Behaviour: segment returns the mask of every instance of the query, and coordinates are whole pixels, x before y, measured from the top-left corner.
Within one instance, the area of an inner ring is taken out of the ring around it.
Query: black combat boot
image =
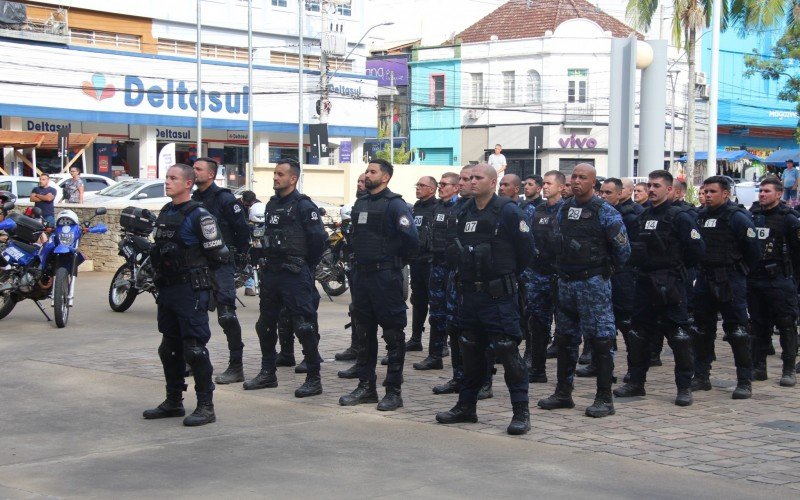
[[[380,363],[383,366],[388,366],[389,362],[388,355],[381,358]]]
[[[592,361],[591,363],[577,367],[575,373],[576,377],[587,378],[592,378],[597,376],[597,369],[594,363]]]
[[[416,370],[426,371],[427,370],[439,370],[443,369],[443,363],[442,358],[437,356],[429,355],[423,361],[413,364],[413,368]]]
[[[558,347],[554,342],[549,345],[546,351],[546,358],[549,359],[553,359],[557,357],[558,351]]]
[[[593,354],[593,348],[590,340],[584,339],[583,349],[580,355],[578,360],[578,364],[583,365],[587,365],[592,362]]]
[[[293,353],[287,353],[282,350],[278,354],[276,360],[276,366],[283,367],[292,367],[296,365],[296,361],[295,357]]]
[[[169,391],[165,400],[155,408],[146,410],[142,413],[145,419],[156,419],[178,417],[182,417],[185,415],[185,411],[182,401],[182,392],[178,391]]]
[[[663,365],[663,363],[660,356],[660,352],[652,352],[650,355],[649,366],[652,367],[659,367]]]
[[[796,385],[795,365],[797,349],[797,340],[796,327],[792,327],[780,332],[780,336],[782,351],[781,356],[783,364],[782,371],[782,375],[779,384],[783,387],[792,387]]]
[[[750,399],[752,396],[752,386],[750,381],[738,381],[737,386],[732,394],[732,399]]]
[[[340,397],[339,404],[343,406],[354,406],[359,404],[374,403],[378,403],[378,397],[375,386],[375,382],[360,381],[355,390],[349,394]]]
[[[437,395],[459,393],[462,387],[460,383],[454,379],[449,379],[446,383],[439,385],[433,387],[432,392]]]
[[[294,372],[299,374],[303,374],[308,373],[308,367],[307,363],[305,359],[304,358],[302,362],[295,367]],[[319,360],[320,364],[324,362],[324,361],[320,355]]]
[[[694,392],[699,391],[709,391],[713,388],[710,382],[709,374],[705,374],[695,373],[695,374],[691,382],[690,390]]]
[[[678,388],[677,396],[674,403],[678,406],[689,406],[693,404],[693,397],[691,389],[687,388]]]
[[[387,386],[385,395],[377,405],[377,409],[380,411],[393,411],[403,407],[403,401],[401,395],[401,387]]]
[[[357,355],[357,350],[352,346],[350,346],[341,353],[336,353],[334,357],[335,361],[352,361],[356,359]]]
[[[323,390],[322,389],[321,379],[319,374],[314,375],[308,374],[305,381],[298,389],[295,390],[295,398],[302,398],[322,394]]]
[[[223,373],[216,377],[215,381],[217,384],[224,385],[244,381],[243,366],[241,358],[235,360],[231,359],[227,368]]]
[[[477,398],[479,400],[489,399],[493,397],[492,380],[490,379],[483,384],[478,393]]]
[[[436,414],[436,421],[442,424],[469,423],[477,423],[478,419],[476,413],[476,403],[465,403],[459,402],[451,409],[444,412],[440,412]]]
[[[214,410],[214,406],[212,402],[202,402],[198,401],[198,405],[192,414],[184,418],[183,423],[184,426],[200,426],[215,422],[216,418]]]
[[[611,352],[611,348],[613,339],[592,339],[593,351],[593,360],[596,365],[598,370],[597,381],[597,390],[594,403],[585,410],[586,416],[600,418],[612,415],[615,413],[611,388],[613,375],[613,358]]]
[[[337,376],[344,379],[353,379],[358,378],[359,374],[359,367],[358,363],[354,363],[351,367],[345,370],[338,371]]]
[[[512,419],[507,429],[507,433],[511,435],[522,435],[526,433],[530,430],[530,415],[528,401],[518,402],[512,404],[513,408],[513,414]]]
[[[243,388],[246,390],[254,390],[266,388],[274,388],[278,386],[278,382],[275,371],[273,371],[262,369],[254,378],[243,383]]]
[[[556,386],[555,392],[547,398],[541,399],[537,402],[537,406],[546,410],[551,410],[565,408],[574,408],[575,404],[571,396],[573,388],[565,383],[559,381]]]
[[[423,346],[421,340],[422,334],[422,330],[417,332],[412,332],[410,339],[406,342],[405,347],[405,352],[418,351],[423,351]]]
[[[756,362],[753,371],[753,379],[757,381],[763,381],[768,380],[768,377],[766,360],[760,360]]]
[[[632,383],[626,383],[621,387],[619,387],[613,390],[613,395],[616,397],[624,398],[640,396],[645,396],[646,392],[644,387],[640,385]]]

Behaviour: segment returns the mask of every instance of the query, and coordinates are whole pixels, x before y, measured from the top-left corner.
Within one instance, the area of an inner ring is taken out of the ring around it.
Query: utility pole
[[[707,164],[705,176],[706,178],[717,174],[717,134],[718,112],[718,97],[720,77],[719,70],[719,62],[721,19],[721,8],[722,0],[714,0],[712,7],[712,28],[711,69],[710,73],[709,106],[707,152]]]
[[[671,111],[671,136],[670,159],[670,171],[673,168],[675,160],[675,92],[676,82],[679,70],[671,70],[669,74],[672,92],[670,109]]]
[[[389,162],[393,164],[394,162],[394,129],[393,125],[394,111],[394,94],[395,90],[394,81],[394,73],[391,71],[390,78],[389,120],[390,136],[390,153]]]
[[[328,0],[320,0],[321,25],[320,52],[321,56],[320,63],[320,85],[319,120],[321,124],[327,123],[329,118],[329,112],[330,108],[329,103],[328,81],[329,77],[328,73],[329,69],[328,53],[323,46],[322,37],[326,32]]]
[[[196,24],[196,54],[197,104],[196,117],[197,139],[196,144],[197,152],[196,151],[197,158],[203,156],[202,149],[202,96],[201,55],[201,0],[197,0],[196,9],[197,9]]]
[[[298,80],[298,161],[302,166],[303,160],[303,150],[304,122],[303,111],[304,91],[303,87],[304,55],[303,20],[304,16],[305,0],[298,0],[298,41],[299,57]],[[302,190],[302,174],[297,188]]]
[[[254,106],[253,99],[253,36],[252,9],[252,0],[248,0],[247,10],[248,16],[248,111],[248,160],[245,183],[248,190],[253,190],[253,174],[254,152],[254,119],[253,110]]]

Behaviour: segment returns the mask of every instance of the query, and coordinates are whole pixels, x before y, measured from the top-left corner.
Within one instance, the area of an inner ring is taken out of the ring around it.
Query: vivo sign
[[[572,136],[560,138],[558,141],[560,146],[565,149],[593,149],[597,147],[597,143],[596,139],[590,137],[586,138],[579,138],[574,134],[570,135]]]

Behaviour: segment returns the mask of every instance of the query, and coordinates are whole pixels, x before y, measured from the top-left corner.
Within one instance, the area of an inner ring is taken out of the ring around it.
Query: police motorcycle
[[[251,246],[248,252],[248,261],[241,272],[236,274],[242,276],[237,281],[237,286],[244,286],[248,278],[252,278],[253,282],[253,288],[257,296],[260,290],[259,275],[259,270],[263,262],[261,255],[261,250],[263,247],[263,239],[265,232],[265,216],[266,204],[259,202],[252,205],[249,211],[248,220],[250,228]],[[241,280],[241,285],[238,284]]]
[[[349,216],[347,221],[343,218],[342,222],[335,222],[323,225],[328,233],[328,244],[315,271],[315,279],[319,281],[325,292],[329,297],[342,295],[348,289],[351,265],[352,250],[346,240],[344,227],[349,221]]]
[[[149,237],[153,230],[156,217],[150,210],[131,206],[122,210],[120,217],[120,225],[122,229],[122,238],[118,244],[119,254],[126,260],[114,274],[109,288],[108,297],[110,308],[116,312],[123,312],[130,308],[138,295],[143,292],[151,293],[156,298],[158,292],[154,282],[154,272],[150,255],[150,251],[152,244]]]
[[[74,304],[75,290],[78,267],[85,259],[79,248],[80,240],[85,233],[102,234],[108,230],[102,222],[90,227],[91,220],[95,217],[106,213],[106,207],[98,207],[93,217],[82,223],[73,210],[63,210],[57,214],[55,228],[48,228],[36,218],[16,213],[11,214],[2,222],[10,221],[10,238],[2,252],[0,279],[0,319],[8,315],[17,303],[25,299],[33,300],[47,320],[51,320],[40,301],[50,296],[56,325],[60,329],[67,325],[71,308]],[[43,243],[39,243],[40,235],[52,229],[51,235]]]

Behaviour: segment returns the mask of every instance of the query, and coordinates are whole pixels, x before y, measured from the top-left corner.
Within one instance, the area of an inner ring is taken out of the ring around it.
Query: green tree
[[[685,48],[688,68],[687,151],[686,174],[687,182],[694,183],[695,150],[695,87],[696,73],[695,50],[698,37],[698,32],[709,26],[711,18],[712,0],[672,0],[673,14],[671,29],[672,37],[672,43],[679,48]],[[628,0],[626,14],[633,27],[638,29],[649,30],[654,16],[659,10],[659,0]],[[728,4],[724,1],[722,12],[722,24],[724,29],[728,15]],[[754,0],[739,0],[743,1],[756,1]],[[708,133],[716,133],[715,130]]]

